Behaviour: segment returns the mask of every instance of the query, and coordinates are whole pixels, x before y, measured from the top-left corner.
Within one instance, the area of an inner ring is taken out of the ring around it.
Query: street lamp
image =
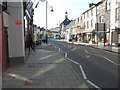
[[[46,36],[46,33],[48,25],[48,12],[47,8],[51,8],[51,12],[53,12],[53,6],[51,6],[49,5],[47,0],[38,0],[42,2],[46,1],[46,29],[44,33],[44,36]],[[38,2],[35,7],[36,9],[37,7],[39,3],[40,2]]]
[[[51,8],[51,12],[53,12],[53,7],[49,5],[47,0],[46,1],[46,30],[44,36],[46,36],[46,32],[48,27],[48,12],[47,8]]]

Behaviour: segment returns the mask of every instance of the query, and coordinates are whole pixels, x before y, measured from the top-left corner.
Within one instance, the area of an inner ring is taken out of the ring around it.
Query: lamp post
[[[46,1],[46,29],[45,27],[46,30],[44,32],[44,36],[48,35],[46,34],[48,27],[48,12],[47,8],[51,8],[51,12],[53,12],[53,6],[51,6],[49,5],[47,0],[38,0],[42,2]],[[39,3],[40,2],[38,2],[35,7],[36,9],[37,7]]]
[[[46,36],[46,34],[48,27],[48,12],[47,8],[51,8],[51,12],[53,12],[53,7],[49,5],[47,0],[46,1],[46,30],[44,36]]]

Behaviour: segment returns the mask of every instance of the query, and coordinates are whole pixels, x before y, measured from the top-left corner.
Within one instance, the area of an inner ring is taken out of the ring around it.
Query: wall
[[[14,58],[20,58],[24,59],[23,58],[25,55],[25,50],[24,45],[25,47],[24,42],[24,29],[23,14],[23,3],[19,2],[8,2],[8,6],[9,6],[8,10],[10,14],[9,15],[9,23],[10,21],[9,25],[10,27],[8,29],[8,34],[9,48],[9,56],[11,60]],[[19,20],[23,23],[21,24],[16,24],[16,20]],[[18,59],[14,59],[16,60]]]

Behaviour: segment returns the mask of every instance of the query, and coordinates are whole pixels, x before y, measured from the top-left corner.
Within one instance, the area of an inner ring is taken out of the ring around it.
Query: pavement
[[[16,65],[12,67],[9,68],[6,73],[2,78],[2,88],[88,88],[84,82],[83,83],[82,79],[78,79],[76,75],[73,72],[70,66],[66,61],[66,60],[63,55],[63,54],[58,51],[50,45],[46,45],[44,44],[40,46],[38,46],[37,45],[36,50],[35,52],[33,51],[28,55],[26,60],[24,64],[20,65]]]
[[[120,47],[116,47],[115,45],[110,46],[112,45],[105,45],[105,46],[102,44],[98,44],[98,46],[95,44],[86,43],[82,42],[69,42],[65,40],[56,40],[59,41],[63,41],[69,43],[77,44],[78,45],[91,46],[95,48],[106,50],[111,52],[120,53]]]

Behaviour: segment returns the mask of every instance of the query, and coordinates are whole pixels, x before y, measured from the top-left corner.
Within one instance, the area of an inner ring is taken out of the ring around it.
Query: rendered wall
[[[9,39],[8,37],[9,45],[9,54],[10,58],[13,57],[11,58],[16,57],[24,57],[25,55],[24,40],[24,29],[23,14],[23,3],[19,2],[10,2],[8,3],[9,7],[8,10],[10,14],[9,17],[9,25],[10,27],[8,29],[8,33]],[[23,23],[19,24],[16,24],[16,20],[19,20]]]

